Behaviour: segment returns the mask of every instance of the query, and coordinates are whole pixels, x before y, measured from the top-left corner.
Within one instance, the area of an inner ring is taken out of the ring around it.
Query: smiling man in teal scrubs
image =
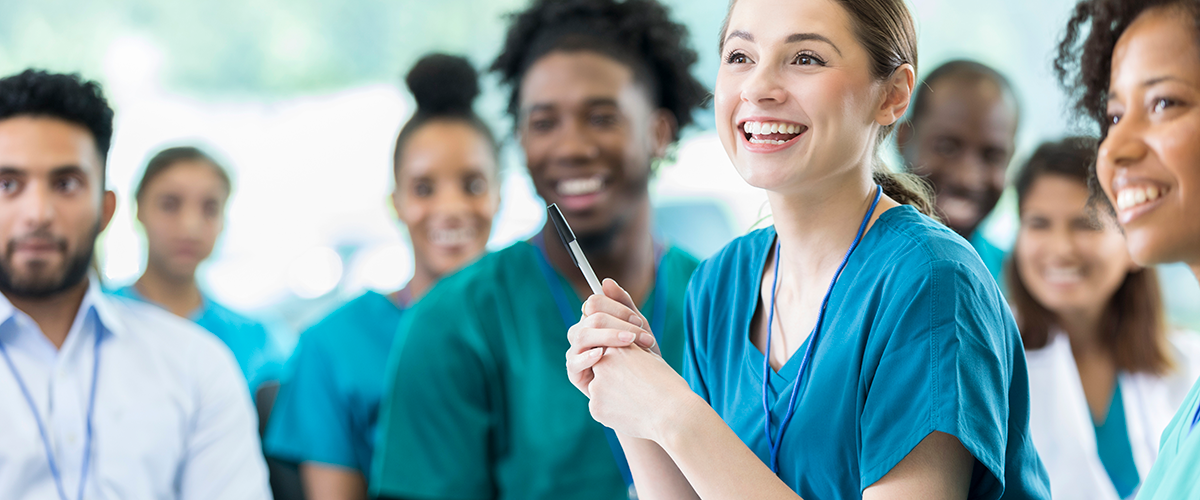
[[[587,401],[563,375],[568,326],[576,322],[589,289],[550,222],[533,239],[516,243],[443,280],[406,314],[400,329],[410,332],[393,350],[372,475],[372,493],[385,498],[458,499],[474,498],[549,499],[627,499],[631,483],[617,439],[590,417]],[[619,279],[644,308],[665,358],[679,370],[683,346],[683,296],[697,260],[652,238],[649,186],[654,160],[663,156],[708,92],[688,73],[696,54],[687,48],[684,27],[671,22],[662,6],[650,0],[542,0],[513,18],[505,47],[493,67],[512,88],[510,109],[537,194],[561,208],[598,276]]]

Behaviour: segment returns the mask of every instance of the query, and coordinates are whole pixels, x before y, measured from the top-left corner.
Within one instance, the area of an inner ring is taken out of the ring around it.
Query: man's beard
[[[74,254],[67,255],[62,273],[57,276],[42,276],[22,279],[16,275],[12,262],[16,241],[9,241],[5,248],[6,252],[0,260],[0,291],[6,295],[26,299],[44,299],[61,293],[79,284],[86,276],[94,254],[95,241],[100,231],[100,222],[97,221],[88,237]]]

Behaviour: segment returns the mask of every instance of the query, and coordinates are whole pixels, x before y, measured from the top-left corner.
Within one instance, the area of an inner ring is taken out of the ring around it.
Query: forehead
[[[0,168],[13,168],[34,173],[41,173],[65,166],[78,166],[90,175],[98,177],[102,174],[102,167],[95,141],[89,130],[82,126],[56,118],[31,116],[19,116],[0,120]]]
[[[1016,131],[1017,119],[1016,104],[1013,96],[999,84],[991,79],[977,76],[949,76],[933,82],[929,89],[927,100],[918,127],[925,123],[957,126],[971,126],[986,129],[1007,136],[1011,141]]]
[[[1142,86],[1146,81],[1163,77],[1174,77],[1195,85],[1200,82],[1200,49],[1197,45],[1198,34],[1193,22],[1194,16],[1177,8],[1160,8],[1149,9],[1138,17],[1121,36],[1113,50],[1112,61],[1111,90],[1115,93],[1128,92]]]
[[[645,93],[635,82],[633,69],[611,58],[591,51],[554,51],[538,59],[526,72],[522,80],[520,95],[520,106],[524,111],[536,106],[581,104],[592,100],[603,99],[619,101],[637,96],[647,101]]]
[[[194,160],[181,160],[171,164],[154,177],[146,187],[147,194],[164,190],[209,191],[218,190],[222,192],[226,192],[226,185],[216,170],[216,166],[204,160],[196,159]]]
[[[822,35],[834,42],[844,55],[849,48],[857,45],[853,32],[853,25],[848,12],[833,0],[737,0],[730,14],[728,30],[725,35],[738,31],[749,33],[758,44],[782,43],[791,35],[799,33],[813,33]]]
[[[495,165],[493,150],[486,138],[471,126],[460,121],[436,120],[422,126],[410,137],[405,145],[402,153],[400,174],[410,177],[436,175],[440,173],[459,174],[464,169],[480,169]]]

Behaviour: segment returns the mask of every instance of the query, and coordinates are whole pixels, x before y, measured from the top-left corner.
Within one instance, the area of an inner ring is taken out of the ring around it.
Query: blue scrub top
[[[215,335],[232,351],[253,395],[263,382],[280,380],[288,353],[282,342],[270,334],[264,324],[228,309],[205,296],[200,307],[189,315],[189,319]],[[110,292],[115,295],[153,304],[131,285]]]
[[[1006,292],[1007,290],[1003,275],[1004,266],[1007,259],[1007,253],[1002,249],[996,246],[983,236],[981,231],[976,231],[970,237],[968,241],[979,256],[989,273],[999,286],[1002,292]]]
[[[270,420],[264,442],[266,454],[292,463],[313,462],[355,469],[366,477],[369,473],[374,449],[379,408],[381,402],[388,359],[403,312],[390,298],[375,292],[368,292],[342,306],[302,334],[295,352],[287,367],[287,372]]]
[[[834,288],[812,358],[802,377],[795,413],[782,438],[778,476],[803,498],[855,498],[894,468],[920,441],[936,430],[955,436],[976,459],[969,498],[1049,498],[1048,478],[1029,435],[1029,390],[1024,353],[1016,325],[988,271],[964,239],[907,205],[885,211],[865,235]],[[763,426],[763,353],[750,342],[750,324],[760,301],[760,282],[777,233],[772,226],[735,240],[698,269],[687,292],[685,375],[694,391],[706,400],[765,464],[770,456]],[[768,398],[772,412],[772,436],[777,435],[806,344],[778,371],[769,373]]]

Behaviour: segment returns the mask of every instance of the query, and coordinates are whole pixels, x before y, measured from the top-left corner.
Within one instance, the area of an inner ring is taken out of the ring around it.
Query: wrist
[[[661,406],[663,414],[660,419],[654,441],[668,453],[675,449],[685,440],[692,436],[696,436],[704,418],[714,412],[706,402],[692,391],[688,390],[685,394],[681,394]]]

